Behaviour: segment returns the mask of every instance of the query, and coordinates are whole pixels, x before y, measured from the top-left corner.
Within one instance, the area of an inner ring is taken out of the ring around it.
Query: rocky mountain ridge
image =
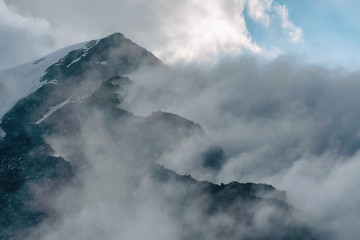
[[[122,108],[127,86],[134,83],[126,75],[143,67],[167,67],[152,54],[124,37],[122,34],[117,33],[100,40],[89,41],[84,47],[71,51],[57,62],[49,66],[40,80],[41,84],[37,90],[21,99],[4,115],[0,126],[6,134],[0,141],[0,239],[46,239],[45,225],[55,226],[67,217],[58,209],[57,201],[66,189],[86,185],[86,179],[98,176],[89,174],[94,170],[99,177],[98,185],[107,190],[99,190],[96,194],[111,194],[116,188],[109,182],[127,186],[119,186],[130,199],[135,191],[156,193],[165,202],[169,203],[170,209],[165,211],[176,223],[177,228],[182,229],[174,239],[315,239],[311,229],[296,216],[298,212],[286,203],[285,193],[265,184],[241,183],[234,182],[218,185],[204,181],[198,181],[187,175],[180,175],[160,165],[159,160],[166,153],[170,153],[182,146],[185,151],[195,151],[191,156],[191,164],[201,172],[211,174],[215,173],[226,163],[226,157],[221,147],[208,137],[200,125],[175,114],[156,112],[145,118],[132,114]],[[188,212],[193,212],[198,224],[194,225],[188,217]],[[259,209],[271,209],[270,212],[259,218]],[[74,201],[80,201],[83,197],[80,192]],[[226,223],[216,221],[220,217],[227,219]],[[143,181],[150,185],[142,191]],[[92,187],[82,187],[87,191],[92,191]],[[36,65],[44,60],[40,59],[32,64]],[[104,239],[111,239],[104,232]],[[118,169],[109,173],[109,168]]]

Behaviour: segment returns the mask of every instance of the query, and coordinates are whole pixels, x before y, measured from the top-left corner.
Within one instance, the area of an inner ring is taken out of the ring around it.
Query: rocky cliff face
[[[200,125],[174,114],[157,112],[145,118],[133,115],[122,107],[127,86],[134,83],[125,75],[142,67],[167,67],[149,52],[117,33],[97,41],[91,41],[81,48],[72,51],[48,68],[40,80],[40,88],[20,100],[3,116],[1,126],[6,135],[0,142],[0,239],[63,239],[65,231],[71,239],[120,239],[136,232],[136,227],[132,232],[126,227],[129,221],[139,229],[145,225],[152,226],[160,213],[170,219],[171,227],[151,231],[154,238],[175,239],[315,239],[310,229],[298,219],[296,210],[287,204],[285,193],[265,184],[241,183],[234,182],[220,185],[197,180],[187,175],[180,175],[158,164],[160,158],[171,157],[170,153],[181,147],[188,159],[184,159],[201,172],[212,175],[221,168],[227,158],[220,147],[208,137]],[[115,221],[105,224],[88,222],[92,217],[107,211],[105,219]],[[142,210],[138,218],[133,217],[147,198],[146,209],[152,212],[145,215]],[[74,222],[84,212],[90,217]],[[114,234],[109,225],[123,230]],[[102,206],[103,212],[95,206]]]

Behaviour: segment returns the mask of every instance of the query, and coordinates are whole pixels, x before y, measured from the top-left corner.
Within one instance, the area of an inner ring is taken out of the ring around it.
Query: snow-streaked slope
[[[45,74],[46,69],[53,64],[57,62],[71,51],[85,47],[88,42],[81,43],[64,48],[48,55],[35,61],[24,64],[8,69],[0,71],[0,122],[5,113],[11,109],[17,101],[35,91],[47,82],[40,82],[41,77]]]
[[[42,122],[46,119],[52,114],[65,105],[71,102],[70,98],[68,98],[68,99],[61,103],[51,108],[42,118],[38,120],[35,124],[38,124]]]

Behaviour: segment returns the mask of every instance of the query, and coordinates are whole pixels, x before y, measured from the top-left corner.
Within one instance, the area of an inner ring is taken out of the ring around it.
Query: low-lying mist
[[[178,117],[165,114],[154,114],[144,119],[127,113],[119,118],[103,109],[89,108],[79,105],[80,109],[76,116],[81,122],[81,130],[76,134],[66,135],[55,133],[47,136],[47,141],[55,151],[54,155],[63,157],[71,163],[75,176],[73,182],[58,193],[53,209],[59,221],[46,221],[32,233],[29,239],[55,240],[64,238],[77,240],[86,239],[187,239],[196,236],[200,239],[217,239],[229,236],[244,239],[251,237],[258,239],[269,233],[275,236],[279,230],[279,237],[283,234],[282,225],[296,226],[303,217],[298,213],[283,216],[284,212],[281,200],[277,208],[277,200],[261,201],[238,201],[233,206],[215,202],[217,210],[206,210],[212,203],[211,195],[202,194],[208,183],[203,182],[204,188],[196,188],[194,179],[184,175],[183,180],[176,180],[176,175],[173,182],[160,180],[172,172],[152,172],[158,168],[154,163],[159,163],[176,168],[174,161],[178,161],[176,166],[185,165],[192,166],[192,170],[199,176],[215,177],[199,164],[193,164],[200,161],[197,152],[202,151],[204,143],[203,131],[199,132],[198,126],[182,128],[178,125],[192,123]],[[172,126],[176,131],[168,135],[169,125],[177,121],[181,122]],[[52,118],[57,119],[62,113],[58,111]],[[275,229],[276,223],[280,220],[279,229]],[[232,216],[239,213],[239,209],[243,209],[238,216]],[[181,171],[188,171],[185,166]],[[252,222],[248,223],[250,217]]]
[[[360,159],[358,153],[360,142],[360,114],[359,101],[360,73],[348,71],[344,69],[331,69],[317,65],[308,65],[298,62],[294,57],[284,56],[265,63],[249,56],[232,59],[222,59],[210,68],[198,65],[183,66],[171,69],[163,68],[141,70],[129,76],[135,82],[129,89],[123,107],[137,114],[145,116],[157,109],[178,114],[199,123],[211,137],[223,148],[228,160],[224,167],[214,178],[208,179],[219,183],[236,180],[242,182],[263,182],[273,184],[276,188],[287,191],[289,202],[309,216],[312,225],[330,232],[335,239],[355,239],[360,233],[360,214],[355,211],[360,202],[360,197],[358,184],[360,177],[359,169]],[[195,169],[189,169],[188,173],[200,179],[207,178],[198,174]],[[171,165],[174,171],[181,171],[181,163]]]

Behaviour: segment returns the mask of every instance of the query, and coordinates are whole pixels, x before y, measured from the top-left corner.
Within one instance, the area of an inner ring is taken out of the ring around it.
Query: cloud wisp
[[[291,22],[289,18],[289,13],[287,7],[284,5],[275,4],[275,6],[274,8],[280,18],[282,23],[281,25],[285,34],[286,34],[291,42],[295,43],[299,43],[303,41],[303,33],[302,29],[298,27]]]
[[[263,24],[267,27],[270,25],[271,19],[271,18],[268,13],[271,11],[273,3],[273,0],[252,0],[254,1],[249,0],[248,2],[247,0],[247,5],[249,16],[254,20]]]

